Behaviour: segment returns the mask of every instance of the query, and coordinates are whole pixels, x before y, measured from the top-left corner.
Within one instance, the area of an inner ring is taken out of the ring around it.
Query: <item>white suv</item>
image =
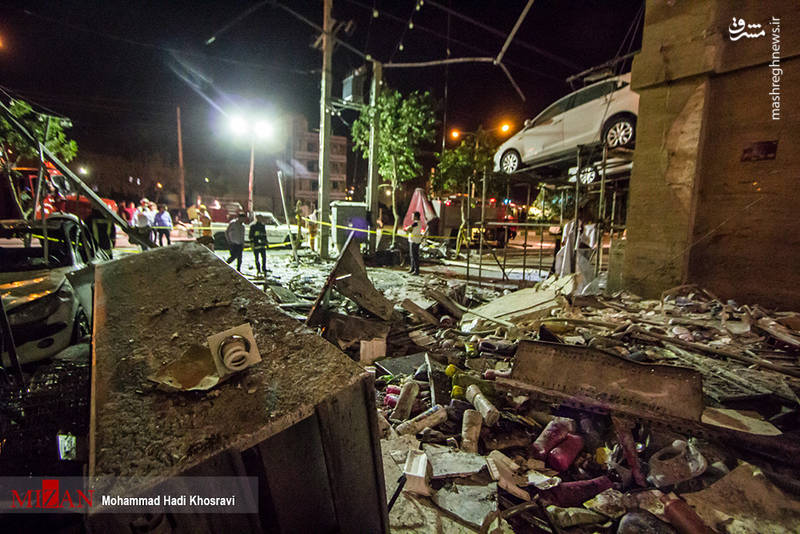
[[[569,94],[548,107],[532,120],[527,120],[523,129],[500,146],[494,157],[494,171],[512,173],[528,165],[554,160],[574,150],[578,145],[595,143],[602,139],[610,148],[631,147],[634,142],[639,96],[630,89],[630,72],[601,81]]]

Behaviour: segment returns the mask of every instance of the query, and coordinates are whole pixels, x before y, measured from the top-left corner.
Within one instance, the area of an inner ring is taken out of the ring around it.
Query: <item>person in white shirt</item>
[[[413,215],[413,220],[412,224],[404,228],[408,235],[410,254],[410,273],[416,275],[420,275],[420,268],[419,253],[420,245],[427,229],[423,230],[420,219],[420,213],[415,211]]]
[[[236,219],[230,222],[225,232],[229,247],[230,256],[226,261],[230,265],[235,259],[237,263],[236,270],[241,271],[242,256],[245,239],[245,224],[248,216],[244,213],[240,213]]]
[[[144,240],[152,241],[151,237],[152,227],[152,216],[149,209],[149,202],[147,199],[143,199],[140,203],[140,208],[136,210],[133,217],[135,226],[138,234]],[[146,248],[143,244],[141,249],[145,250]]]

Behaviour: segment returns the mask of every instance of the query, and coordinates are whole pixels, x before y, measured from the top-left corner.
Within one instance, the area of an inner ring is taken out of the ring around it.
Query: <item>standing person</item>
[[[149,211],[149,202],[144,198],[140,203],[140,208],[136,211],[134,223],[138,237],[146,241],[153,242],[150,236],[152,223]],[[149,248],[142,244],[142,250]]]
[[[309,236],[309,242],[310,248],[313,252],[315,249],[315,245],[316,237],[318,229],[317,219],[318,217],[315,205],[309,216],[308,224]]]
[[[226,261],[230,265],[235,259],[237,263],[236,270],[241,271],[242,256],[245,238],[245,224],[247,217],[245,213],[240,213],[236,219],[230,222],[225,232],[229,247],[230,256]]]
[[[131,202],[120,202],[119,215],[126,223],[131,224],[132,219],[135,211],[135,205]]]
[[[212,219],[205,205],[201,205],[198,209],[198,217],[197,222],[201,234],[197,239],[198,242],[213,251],[214,249],[214,244],[212,232]]]
[[[295,216],[297,228],[297,235],[296,239],[300,240],[302,237],[301,227],[302,223],[302,219],[304,215],[303,204],[301,200],[297,200],[295,208]]]
[[[266,229],[263,216],[257,214],[256,221],[249,227],[249,237],[255,258],[255,262],[258,274],[266,273],[266,248],[268,243],[266,233]]]
[[[173,226],[171,216],[167,209],[166,204],[162,204],[159,210],[154,217],[154,225],[158,238],[158,245],[163,247],[163,238],[166,236],[167,244],[171,246],[171,231]]]
[[[404,228],[408,235],[410,254],[410,260],[411,264],[409,272],[415,275],[420,275],[419,254],[420,245],[425,232],[422,228],[420,220],[420,213],[416,210],[413,215],[413,220],[412,224]]]
[[[134,202],[131,201],[127,203],[127,207],[125,210],[126,218],[126,222],[131,226],[135,226],[136,220],[136,216],[138,211]]]

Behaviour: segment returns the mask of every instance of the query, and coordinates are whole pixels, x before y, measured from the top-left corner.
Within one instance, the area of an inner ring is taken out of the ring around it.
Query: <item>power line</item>
[[[433,0],[427,0],[427,3],[441,10],[451,14],[455,17],[474,25],[488,32],[505,39],[507,34],[499,30],[476,20],[448,7],[442,5]],[[522,47],[535,52],[539,54],[574,70],[578,70],[582,68],[578,65],[564,58],[524,41],[516,40],[516,44]]]
[[[479,53],[486,56],[495,56],[494,52],[490,52],[486,50],[461,40],[450,37],[443,36],[441,32],[421,25],[415,22],[413,28],[433,36],[438,39],[444,40],[462,47],[468,50]],[[538,76],[545,77],[552,80],[563,81],[562,78],[537,70],[517,62],[513,62],[506,59],[504,63],[509,66],[529,72]],[[379,11],[379,17],[406,25],[408,21],[386,11]],[[358,0],[344,0],[351,4],[374,13],[376,9]],[[370,21],[370,25],[375,17],[373,16]]]
[[[415,4],[404,27],[399,40],[393,51],[390,55],[389,62],[393,60],[396,55],[398,51],[402,51],[404,47],[403,41],[409,29],[413,29],[414,26],[413,21],[414,14],[421,9],[423,2],[420,0],[415,0]]]

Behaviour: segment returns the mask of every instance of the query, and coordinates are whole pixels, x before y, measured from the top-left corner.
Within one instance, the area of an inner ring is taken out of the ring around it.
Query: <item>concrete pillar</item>
[[[626,287],[644,296],[657,297],[664,289],[683,283],[696,283],[725,298],[787,308],[800,308],[800,224],[797,219],[800,143],[800,9],[796,1],[768,1],[753,3],[732,3],[721,0],[689,1],[647,0],[642,51],[633,62],[632,86],[640,95],[637,142],[630,188],[623,280]],[[780,54],[780,119],[773,119],[773,47],[776,24]],[[733,18],[763,26],[764,36],[732,40]],[[776,141],[778,148],[774,159],[750,160],[766,147],[757,143]]]

